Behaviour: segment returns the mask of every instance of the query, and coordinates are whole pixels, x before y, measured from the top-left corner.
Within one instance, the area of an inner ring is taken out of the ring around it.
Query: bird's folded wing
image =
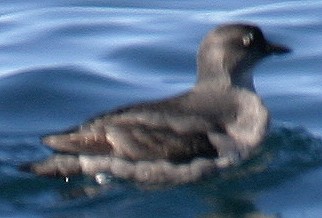
[[[65,152],[76,153],[108,154],[133,160],[169,159],[175,161],[182,161],[189,160],[195,157],[216,156],[217,152],[209,141],[207,133],[208,129],[213,128],[211,124],[202,117],[168,113],[140,111],[130,111],[125,113],[108,115],[82,126],[76,131],[71,132],[59,135],[48,136],[44,138],[43,142],[58,151]]]

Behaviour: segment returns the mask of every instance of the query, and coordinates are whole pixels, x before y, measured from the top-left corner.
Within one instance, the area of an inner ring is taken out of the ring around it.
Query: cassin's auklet
[[[209,32],[202,42],[199,50],[197,62],[198,74],[198,79],[194,88],[186,93],[165,100],[147,103],[143,103],[111,111],[84,124],[75,130],[56,135],[47,136],[43,138],[43,143],[63,154],[57,154],[42,162],[30,164],[30,170],[39,175],[54,176],[70,176],[76,174],[84,174],[95,175],[101,172],[106,172],[118,177],[145,183],[169,183],[176,184],[194,181],[221,168],[234,164],[249,157],[262,141],[265,136],[269,120],[269,112],[255,92],[251,70],[255,64],[265,57],[272,54],[281,54],[289,52],[288,48],[270,43],[266,41],[260,29],[256,26],[243,24],[230,24],[221,26]]]

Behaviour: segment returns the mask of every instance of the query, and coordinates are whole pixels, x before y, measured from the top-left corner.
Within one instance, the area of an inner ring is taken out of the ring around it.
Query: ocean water
[[[207,0],[183,0],[179,1],[163,0],[141,1],[119,0],[110,1],[96,0],[28,0],[0,1],[0,217],[235,217],[322,217],[322,60],[322,1],[230,1],[226,3]],[[195,58],[199,43],[207,32],[221,23],[250,22],[259,25],[269,40],[290,46],[293,51],[290,55],[268,58],[254,70],[256,90],[263,98],[272,115],[272,129],[267,139],[263,144],[263,152],[240,166],[228,169],[219,177],[214,177],[195,183],[172,187],[142,187],[129,181],[121,181],[111,177],[101,186],[93,178],[80,176],[69,180],[44,178],[20,171],[18,167],[22,164],[48,158],[54,152],[39,143],[42,135],[70,128],[100,113],[122,105],[174,95],[192,87],[196,78],[195,71]]]

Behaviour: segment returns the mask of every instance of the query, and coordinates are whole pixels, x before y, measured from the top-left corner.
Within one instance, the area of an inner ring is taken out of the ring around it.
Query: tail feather
[[[57,151],[78,154],[78,153],[99,154],[110,153],[111,147],[107,142],[104,134],[100,134],[93,132],[77,132],[73,133],[58,135],[51,135],[47,136],[42,139],[43,144],[45,144]]]

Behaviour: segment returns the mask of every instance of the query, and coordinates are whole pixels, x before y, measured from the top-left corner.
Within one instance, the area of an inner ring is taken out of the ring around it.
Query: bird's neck
[[[237,66],[229,68],[224,65],[223,62],[216,63],[212,62],[211,64],[205,65],[209,68],[198,67],[198,77],[197,86],[207,83],[208,84],[212,84],[212,86],[216,86],[220,85],[227,86],[233,86],[246,89],[250,91],[255,92],[254,84],[253,80],[252,67],[242,66]]]
[[[247,69],[247,68],[242,72],[238,72],[238,70],[237,70],[232,73],[230,78],[231,82],[232,85],[240,88],[244,88],[250,91],[255,92],[255,88],[254,85],[252,69]]]

